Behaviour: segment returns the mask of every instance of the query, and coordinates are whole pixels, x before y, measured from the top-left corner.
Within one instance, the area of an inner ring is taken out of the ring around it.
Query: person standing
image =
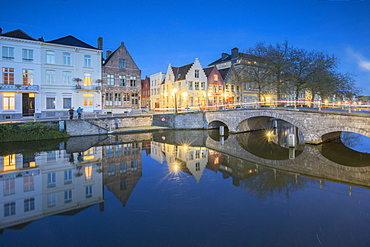
[[[69,117],[70,115],[69,119],[72,120],[73,119],[74,109],[72,106],[69,110]]]
[[[79,106],[77,110],[78,118],[79,119],[81,119],[81,117],[83,109],[80,107]]]

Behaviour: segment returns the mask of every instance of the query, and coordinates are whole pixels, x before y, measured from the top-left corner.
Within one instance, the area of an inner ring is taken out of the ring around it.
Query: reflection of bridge
[[[370,116],[366,115],[344,113],[315,111],[286,109],[243,109],[239,110],[205,112],[205,121],[208,127],[217,127],[221,125],[226,125],[230,132],[240,132],[259,129],[263,128],[266,122],[272,119],[280,119],[290,123],[297,127],[302,132],[305,143],[321,143],[323,140],[323,135],[343,131],[353,132],[370,137],[370,126],[369,124]]]
[[[256,165],[263,165],[292,173],[316,177],[330,180],[337,181],[364,186],[370,186],[370,166],[362,167],[355,167],[343,166],[325,158],[317,147],[305,146],[302,153],[301,153],[296,157],[293,156],[289,158],[276,160],[262,158],[245,150],[239,143],[238,135],[231,135],[222,144],[210,138],[207,139],[206,143],[206,147],[222,153],[225,153],[241,159],[256,163]]]

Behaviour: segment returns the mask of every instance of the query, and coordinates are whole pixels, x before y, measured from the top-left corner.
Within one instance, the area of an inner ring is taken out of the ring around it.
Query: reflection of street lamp
[[[174,104],[175,110],[174,108],[176,114],[177,112],[177,95],[176,94],[178,90],[177,88],[173,88],[172,91],[172,92],[174,95],[174,102],[175,100]]]
[[[226,105],[227,101],[228,94],[225,92],[224,95],[224,105]]]
[[[185,107],[187,111],[188,109],[188,104],[187,99],[188,93],[187,92],[183,92],[182,95],[184,103],[185,101]]]

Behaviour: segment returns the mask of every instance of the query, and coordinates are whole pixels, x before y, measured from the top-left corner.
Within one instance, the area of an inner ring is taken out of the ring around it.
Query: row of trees
[[[286,94],[299,100],[299,94],[303,92],[310,92],[312,100],[319,99],[323,100],[327,99],[346,100],[350,100],[361,92],[359,88],[355,86],[352,74],[339,72],[337,68],[339,61],[334,55],[329,55],[325,52],[313,51],[309,51],[291,46],[286,40],[283,44],[277,43],[274,45],[267,45],[264,43],[258,43],[253,47],[248,49],[241,60],[241,66],[235,67],[237,80],[251,82],[258,92],[258,96],[261,101],[265,94],[272,93],[276,95],[278,99],[285,98]]]

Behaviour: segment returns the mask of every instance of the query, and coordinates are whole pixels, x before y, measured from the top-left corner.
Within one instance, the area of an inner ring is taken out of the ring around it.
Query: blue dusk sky
[[[203,67],[220,58],[222,52],[230,53],[231,49],[237,47],[242,52],[260,42],[268,44],[281,43],[287,40],[292,46],[309,50],[323,51],[338,57],[340,61],[338,71],[356,74],[356,85],[363,88],[363,95],[370,95],[370,0],[233,0],[185,0],[166,1],[154,0],[141,0],[135,1],[119,0],[1,0],[0,26],[4,32],[20,29],[35,38],[43,37],[47,41],[71,35],[93,46],[97,47],[97,37],[103,37],[104,52],[109,49],[113,51],[123,42],[136,63],[142,71],[142,78],[161,71],[165,72],[169,63],[174,66],[182,66],[193,62],[197,56]]]

